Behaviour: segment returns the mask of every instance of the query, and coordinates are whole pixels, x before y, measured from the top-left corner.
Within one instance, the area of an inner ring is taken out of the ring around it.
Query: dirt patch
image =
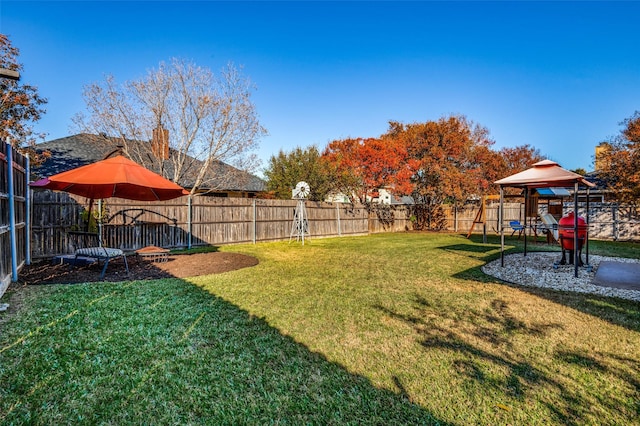
[[[257,265],[259,261],[253,257],[241,254],[220,252],[211,252],[186,255],[170,255],[166,262],[156,262],[133,255],[128,256],[129,274],[126,273],[125,263],[122,259],[113,260],[109,263],[104,280],[112,282],[119,281],[147,280],[165,278],[182,278],[226,272]],[[24,285],[35,284],[99,282],[103,264],[94,263],[89,265],[79,266],[71,266],[67,264],[53,264],[47,260],[23,267],[19,275],[19,284]]]

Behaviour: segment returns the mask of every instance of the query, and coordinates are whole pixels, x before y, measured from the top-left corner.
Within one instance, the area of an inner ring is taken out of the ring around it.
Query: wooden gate
[[[24,265],[30,261],[29,254],[29,242],[27,237],[28,185],[27,179],[29,166],[28,158],[15,151],[9,144],[0,143],[0,297],[4,294],[10,282],[18,280],[18,272]]]

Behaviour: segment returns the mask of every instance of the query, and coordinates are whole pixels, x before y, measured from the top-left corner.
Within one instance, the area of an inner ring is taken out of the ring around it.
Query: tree
[[[585,176],[587,175],[587,171],[583,168],[577,168],[573,170],[570,170],[575,173],[580,175]]]
[[[501,174],[500,179],[525,170],[529,168],[534,164],[544,159],[539,150],[527,144],[522,146],[512,147],[503,147],[498,153],[504,163],[500,172]]]
[[[443,224],[440,212],[441,206],[446,199],[465,200],[472,196],[478,196],[488,192],[495,176],[486,171],[492,169],[485,166],[487,162],[495,163],[496,159],[490,148],[493,143],[486,128],[475,124],[463,116],[452,116],[422,123],[406,124],[391,121],[389,130],[384,137],[399,140],[407,149],[408,157],[415,161],[412,180],[414,184],[412,195],[416,203],[416,221],[418,228],[439,229]]]
[[[377,197],[379,188],[386,188],[396,195],[402,195],[410,193],[412,187],[410,179],[413,173],[412,166],[415,166],[414,162],[408,158],[406,148],[399,140],[392,138],[360,138],[354,139],[348,138],[343,140],[332,141],[323,152],[323,157],[331,167],[335,191],[345,194],[352,202],[356,201],[368,205],[371,199]]]
[[[298,182],[303,181],[307,182],[310,186],[311,192],[309,199],[315,201],[323,201],[328,194],[331,188],[331,178],[327,166],[321,158],[318,148],[315,145],[305,149],[298,147],[290,152],[285,152],[281,149],[277,156],[271,156],[268,167],[264,172],[267,182],[267,189],[273,193],[277,199],[291,199],[292,195],[292,190]]]
[[[362,177],[360,171],[359,147],[363,139],[356,139],[348,138],[341,140],[337,140],[330,142],[321,155],[323,159],[329,166],[330,172],[334,179],[332,187],[332,191],[345,195],[353,204],[357,201],[366,202],[366,198],[362,194]]]
[[[36,162],[40,159],[36,157],[33,147],[38,139],[43,139],[45,135],[34,135],[33,124],[39,120],[46,111],[43,107],[48,101],[40,96],[35,86],[23,84],[19,81],[0,77],[0,139],[9,143],[14,147],[29,155]],[[18,62],[19,49],[13,46],[7,35],[0,34],[0,67],[12,71],[20,72],[24,69],[22,64]]]
[[[504,147],[496,153],[499,159],[498,163],[493,166],[497,172],[494,181],[523,171],[529,168],[534,164],[544,159],[539,150],[527,144],[522,146],[510,147]],[[504,188],[505,194],[509,194],[514,195],[519,194],[523,191],[518,188]],[[494,185],[493,189],[497,192],[498,188]]]
[[[598,157],[599,175],[613,192],[614,197],[620,202],[629,204],[636,207],[640,206],[640,111],[636,111],[632,116],[624,120],[620,125],[624,126],[619,135],[604,144],[607,149],[602,150]]]
[[[159,68],[150,70],[145,77],[119,85],[112,76],[107,76],[104,82],[91,84],[85,87],[83,95],[89,115],[78,114],[74,120],[81,131],[117,138],[126,156],[176,182],[190,180],[193,194],[198,188],[206,186],[210,189],[217,189],[230,183],[236,183],[240,175],[216,176],[215,183],[206,179],[214,174],[221,162],[228,163],[242,170],[252,171],[258,166],[257,157],[251,152],[257,148],[258,141],[267,131],[260,125],[255,107],[251,100],[252,86],[231,63],[217,76],[210,70],[186,61],[174,58],[168,63],[160,63]],[[172,155],[159,155],[153,144],[140,142],[154,140],[162,146],[166,142],[172,151]]]

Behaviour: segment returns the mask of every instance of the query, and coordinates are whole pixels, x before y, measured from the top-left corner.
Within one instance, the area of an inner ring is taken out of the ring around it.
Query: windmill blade
[[[303,181],[299,181],[301,182],[298,182],[295,188],[292,192],[293,198],[296,199],[306,199],[310,194],[310,188],[309,184]]]

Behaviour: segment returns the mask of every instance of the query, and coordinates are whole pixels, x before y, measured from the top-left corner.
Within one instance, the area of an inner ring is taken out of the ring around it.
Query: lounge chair
[[[540,216],[542,223],[541,227],[545,233],[549,236],[555,241],[559,241],[558,223],[554,216],[548,213]]]
[[[110,260],[122,257],[125,264],[127,274],[129,274],[127,259],[125,254],[121,249],[101,247],[88,247],[75,250],[75,261],[77,262],[78,257],[91,258],[105,262],[100,276],[100,280],[104,279],[105,273]]]

